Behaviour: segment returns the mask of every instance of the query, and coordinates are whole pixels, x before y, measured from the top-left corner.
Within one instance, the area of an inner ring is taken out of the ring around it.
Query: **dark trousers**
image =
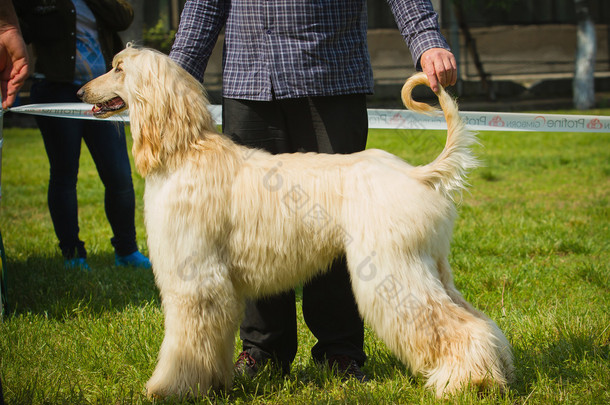
[[[223,132],[241,144],[263,148],[275,154],[302,151],[314,151],[326,153],[350,153],[363,150],[366,145],[368,126],[365,94],[281,100],[266,102],[223,99]],[[354,299],[345,260],[341,258],[335,261],[329,271],[315,278],[303,286],[303,313],[306,324],[318,341],[312,349],[312,357],[318,362],[335,355],[347,355],[362,365],[366,358],[363,350],[364,330]],[[297,351],[297,326],[294,290],[282,294],[247,303],[245,317],[239,330],[244,349],[260,362],[270,359],[279,362],[284,372],[288,372]]]
[[[122,256],[137,251],[135,224],[134,226],[135,198],[123,124],[108,122],[75,119],[53,118],[37,116],[36,121],[41,132],[50,165],[50,177],[48,191],[48,206],[61,251],[65,258],[86,257],[85,245],[79,238],[77,195],[77,181],[82,140],[87,145],[105,188],[105,211],[114,235],[111,241],[116,253]],[[38,81],[33,84],[31,91],[31,100],[35,103],[79,102],[76,93],[79,87],[71,84]]]

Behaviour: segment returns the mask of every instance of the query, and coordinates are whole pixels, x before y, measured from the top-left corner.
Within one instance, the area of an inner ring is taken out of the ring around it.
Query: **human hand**
[[[432,90],[436,93],[439,89],[439,84],[444,87],[455,84],[457,80],[457,63],[453,54],[448,50],[441,48],[431,48],[424,52],[420,59],[420,63],[424,72],[427,76]]]
[[[8,28],[0,30],[0,85],[2,97],[2,108],[7,108],[12,105],[16,97],[18,91],[24,83],[29,74],[29,60],[26,46],[20,33],[17,28]]]

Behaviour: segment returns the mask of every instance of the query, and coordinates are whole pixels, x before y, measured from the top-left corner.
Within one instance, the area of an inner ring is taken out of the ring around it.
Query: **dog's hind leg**
[[[493,381],[502,386],[507,383],[499,351],[504,347],[497,334],[498,330],[487,321],[476,316],[460,305],[456,304],[448,294],[440,280],[436,260],[422,253],[399,254],[395,251],[379,249],[370,250],[375,253],[363,258],[361,253],[348,254],[355,297],[363,317],[392,351],[416,373],[424,376],[427,380],[426,385],[434,389],[439,396],[446,392],[452,392],[468,384],[485,385]]]
[[[463,298],[462,294],[456,288],[453,281],[453,277],[450,264],[446,257],[442,257],[437,262],[440,278],[445,290],[453,302],[466,310],[476,317],[487,323],[489,329],[490,329],[497,344],[497,355],[499,363],[499,368],[503,371],[506,382],[511,382],[514,378],[514,369],[512,351],[511,346],[506,337],[494,321],[485,314],[475,308]]]
[[[187,278],[171,283],[158,282],[161,291],[165,321],[165,335],[158,358],[158,363],[153,375],[146,385],[148,397],[187,396],[203,396],[212,388],[228,387],[232,384],[233,372],[232,358],[236,331],[243,308],[243,301],[235,291],[229,278],[221,276],[226,273],[226,269],[211,270],[207,269],[195,273],[215,275],[204,280],[195,276],[191,279]]]

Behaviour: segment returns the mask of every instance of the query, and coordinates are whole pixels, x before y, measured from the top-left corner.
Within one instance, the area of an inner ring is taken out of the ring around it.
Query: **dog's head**
[[[171,88],[173,84],[167,82],[177,75],[171,73],[179,68],[165,55],[153,49],[137,48],[128,43],[126,48],[114,57],[111,70],[105,74],[85,84],[77,93],[78,97],[84,102],[95,105],[92,110],[94,117],[103,118],[111,116],[139,103],[147,102],[154,103],[159,101],[161,91],[167,86]]]
[[[82,88],[78,90],[77,95],[82,101],[94,105],[92,111],[94,116],[100,118],[105,118],[118,113],[128,108],[128,92],[125,83],[126,74],[124,69],[133,66],[133,64],[125,64],[124,62],[129,56],[134,57],[133,50],[130,46],[120,53],[114,58],[111,70],[105,74],[85,84]]]
[[[114,57],[111,71],[87,83],[78,91],[78,95],[84,102],[94,104],[93,113],[96,117],[105,118],[129,108],[131,131],[134,141],[132,150],[137,169],[144,176],[156,167],[171,166],[205,137],[208,132],[216,132],[215,124],[207,108],[208,102],[202,85],[194,78],[166,55],[152,49],[138,48],[129,45]]]

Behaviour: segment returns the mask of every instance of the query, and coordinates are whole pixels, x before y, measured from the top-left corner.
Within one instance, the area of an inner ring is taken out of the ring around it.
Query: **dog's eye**
[[[122,72],[122,68],[118,66],[114,69],[115,73],[119,73]]]

